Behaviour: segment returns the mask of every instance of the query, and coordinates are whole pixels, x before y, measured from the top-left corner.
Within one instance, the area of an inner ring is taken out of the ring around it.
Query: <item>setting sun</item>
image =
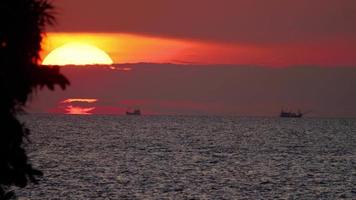
[[[49,53],[43,61],[43,65],[86,65],[99,64],[108,65],[113,64],[113,61],[107,53],[100,49],[95,46],[84,43],[67,43],[62,46],[55,49]]]

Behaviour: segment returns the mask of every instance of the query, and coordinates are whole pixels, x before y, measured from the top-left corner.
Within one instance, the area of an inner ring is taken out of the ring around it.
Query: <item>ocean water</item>
[[[32,131],[31,137],[32,143],[27,148],[33,164],[42,170],[45,175],[41,180],[39,185],[31,185],[24,189],[16,190],[20,199],[229,199],[356,199],[356,119],[307,119],[253,118],[230,117],[178,116],[80,116],[58,115],[28,115],[22,119]]]

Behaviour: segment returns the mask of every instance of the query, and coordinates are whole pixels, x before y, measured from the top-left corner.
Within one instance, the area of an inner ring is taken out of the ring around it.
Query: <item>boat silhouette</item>
[[[140,109],[133,109],[135,110],[130,110],[126,111],[126,115],[131,115],[140,116],[141,114],[141,113]]]
[[[280,117],[285,118],[299,118],[303,117],[304,114],[300,111],[298,109],[298,112],[292,112],[288,111],[290,112],[284,111],[282,108],[280,115]]]

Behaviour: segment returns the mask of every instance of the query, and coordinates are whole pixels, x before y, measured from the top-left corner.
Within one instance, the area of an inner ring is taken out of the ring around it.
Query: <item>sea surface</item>
[[[31,185],[24,189],[16,189],[17,193],[21,200],[66,199],[217,199],[356,199],[356,119],[332,119],[312,118],[296,119],[237,117],[177,116],[81,116],[59,115],[27,115],[22,119],[32,131],[30,137],[32,142],[27,148],[33,164],[44,172],[45,176],[41,180],[39,185]]]

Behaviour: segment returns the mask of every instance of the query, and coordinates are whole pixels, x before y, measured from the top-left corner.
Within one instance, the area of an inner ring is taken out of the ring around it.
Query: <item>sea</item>
[[[17,188],[16,192],[20,200],[69,199],[111,199],[115,200],[128,199],[251,199],[356,199],[356,119],[348,118],[308,118],[294,119],[271,117],[176,116],[155,116],[65,115],[32,114],[20,117],[31,131],[30,141],[26,148],[33,165],[44,172],[39,184],[32,184],[22,189]]]

